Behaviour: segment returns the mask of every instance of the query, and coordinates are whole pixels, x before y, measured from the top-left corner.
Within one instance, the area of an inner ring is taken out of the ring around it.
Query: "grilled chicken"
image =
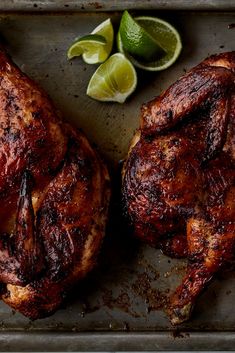
[[[12,307],[32,319],[46,316],[54,312],[62,302],[67,291],[93,268],[103,239],[110,193],[108,172],[102,161],[81,132],[62,121],[49,98],[39,87],[15,66],[5,52],[0,50],[0,197],[1,201],[0,216],[0,269],[1,299]]]
[[[160,247],[164,253],[173,257],[188,257],[188,269],[182,283],[171,297],[168,311],[172,324],[178,324],[188,319],[198,296],[218,271],[232,263],[235,255],[235,51],[209,57],[182,77],[161,95],[142,107],[141,126],[134,138],[123,171],[123,195],[125,208],[136,235],[153,246]]]

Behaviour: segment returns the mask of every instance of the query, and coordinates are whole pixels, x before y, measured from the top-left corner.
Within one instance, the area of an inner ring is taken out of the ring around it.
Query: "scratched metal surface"
[[[235,325],[235,273],[226,273],[214,282],[198,301],[194,314],[190,322],[180,327],[180,333],[173,331],[163,309],[167,295],[179,282],[183,275],[185,263],[167,258],[158,251],[132,239],[120,215],[118,190],[119,161],[125,158],[130,140],[138,124],[140,106],[164,90],[188,69],[210,54],[224,51],[235,50],[235,29],[228,29],[228,25],[235,22],[235,12],[177,12],[177,17],[174,12],[156,13],[157,15],[174,23],[182,34],[184,51],[176,64],[165,72],[153,74],[138,72],[139,82],[137,90],[124,105],[99,103],[87,97],[85,93],[89,78],[96,68],[85,64],[81,60],[67,61],[66,50],[75,37],[88,33],[98,24],[109,16],[117,26],[120,13],[76,13],[48,14],[44,13],[0,13],[0,34],[14,60],[27,74],[38,82],[50,95],[67,120],[71,121],[84,130],[88,137],[98,148],[107,161],[113,178],[114,198],[111,208],[110,222],[98,266],[87,278],[74,289],[66,304],[51,317],[33,322],[14,312],[4,304],[0,303],[0,351],[104,350],[119,350],[230,349],[234,348],[235,336],[233,332]]]

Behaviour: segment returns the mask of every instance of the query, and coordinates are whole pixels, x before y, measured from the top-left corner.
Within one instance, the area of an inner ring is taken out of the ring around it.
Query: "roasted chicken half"
[[[142,107],[141,126],[134,138],[123,171],[123,195],[125,208],[137,236],[151,245],[159,247],[169,256],[188,258],[188,269],[182,284],[178,287],[170,299],[169,313],[172,324],[178,324],[188,319],[197,297],[217,272],[234,261],[235,249],[235,51],[209,57],[182,77],[161,95]]]
[[[110,193],[108,172],[101,160],[82,133],[62,121],[49,98],[38,86],[15,66],[5,52],[0,50],[0,197],[1,201],[0,216],[0,271],[1,297],[4,302],[32,319],[47,316],[56,310],[62,302],[67,291],[93,268],[103,239]]]

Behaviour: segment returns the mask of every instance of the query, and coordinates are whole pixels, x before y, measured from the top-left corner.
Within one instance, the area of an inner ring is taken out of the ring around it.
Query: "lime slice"
[[[99,66],[91,78],[87,90],[87,95],[97,100],[102,101],[112,101],[116,102],[123,103],[130,94],[135,90],[137,83],[137,77],[135,69],[131,63],[122,53],[117,53],[112,55],[109,59]]]
[[[103,59],[104,53],[105,52],[104,48],[106,44],[106,40],[103,36],[95,34],[91,34],[83,37],[77,40],[69,49],[67,53],[68,59],[70,59],[76,56],[85,55],[89,58],[94,62],[99,62]]]
[[[140,17],[136,17],[134,20],[149,33],[152,37],[157,38],[158,42],[165,51],[165,54],[161,57],[151,61],[147,62],[138,58],[131,54],[125,49],[123,44],[121,35],[119,30],[117,37],[117,43],[118,51],[125,54],[130,61],[137,67],[145,70],[152,71],[160,71],[166,69],[170,66],[176,61],[179,56],[182,49],[182,45],[180,36],[177,30],[171,25],[167,22],[158,18],[146,16],[142,16]]]
[[[129,11],[124,11],[121,20],[120,24],[119,31],[124,49],[130,54],[143,60],[150,61],[156,58],[162,57],[165,52],[162,48],[160,43],[158,43],[157,39],[154,37],[147,31],[136,21],[132,17],[128,12]]]

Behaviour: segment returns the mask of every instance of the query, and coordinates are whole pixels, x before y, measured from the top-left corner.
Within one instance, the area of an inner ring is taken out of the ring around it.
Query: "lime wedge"
[[[123,103],[130,94],[135,90],[137,83],[137,77],[136,72],[133,66],[129,60],[122,54],[117,53],[112,55],[109,59],[99,66],[91,78],[87,90],[87,95],[97,100],[102,101],[112,101],[116,102]]]
[[[72,44],[67,53],[68,59],[78,56],[82,55],[84,61],[89,64],[95,64],[104,62],[108,57],[112,49],[113,43],[113,39],[114,35],[112,23],[111,23],[110,19],[107,19],[94,29],[91,34],[85,36],[77,40]]]
[[[100,61],[102,62],[106,60],[109,56],[111,52],[113,45],[114,36],[114,32],[112,24],[110,18],[109,18],[103,22],[94,29],[91,34],[100,35],[105,38],[106,42],[106,44],[104,48],[106,54],[104,60]],[[83,58],[86,63],[90,63],[88,58],[87,57],[85,53],[83,56]]]
[[[70,59],[76,56],[79,56],[83,54],[88,56],[88,57],[94,61],[99,62],[102,60],[103,56],[103,52],[105,52],[104,48],[106,44],[106,40],[103,36],[99,35],[91,34],[83,37],[77,40],[69,49],[67,53],[68,59]]]
[[[149,61],[159,57],[162,57],[165,52],[155,37],[154,37],[147,31],[136,21],[132,17],[128,12],[129,11],[124,11],[121,20],[120,24],[119,31],[124,49],[130,54],[143,60]]]
[[[164,55],[160,57],[156,57],[155,60],[151,60],[147,62],[143,59],[132,54],[125,48],[120,31],[120,28],[117,37],[117,43],[118,51],[125,54],[128,59],[137,67],[145,70],[152,71],[160,71],[166,69],[170,66],[176,61],[179,56],[182,49],[182,45],[180,36],[177,30],[171,25],[167,22],[158,18],[154,17],[144,16],[133,18],[145,31],[151,35],[151,37],[155,38],[159,44],[165,51]]]

